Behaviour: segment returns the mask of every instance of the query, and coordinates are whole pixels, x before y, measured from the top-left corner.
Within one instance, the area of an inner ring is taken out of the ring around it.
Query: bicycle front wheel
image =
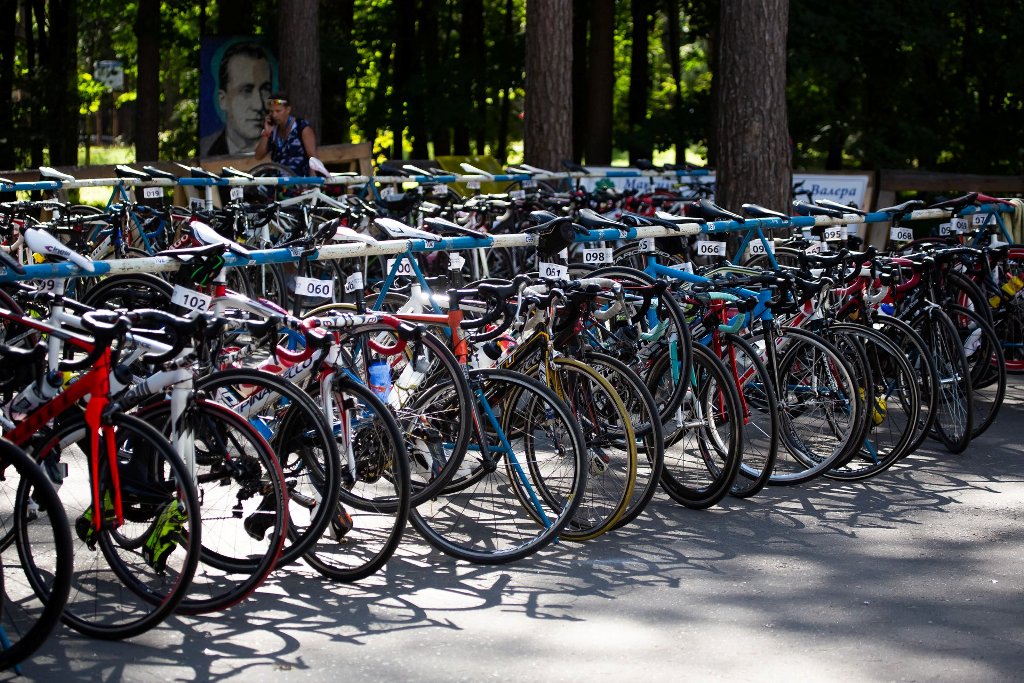
[[[742,409],[735,384],[721,361],[704,346],[697,344],[692,347],[692,362],[687,392],[679,408],[665,424],[666,444],[665,465],[661,480],[662,488],[677,502],[692,509],[705,509],[718,503],[730,490],[742,458]],[[656,384],[653,391],[655,396],[667,390],[667,381]],[[652,375],[666,379],[670,373],[666,370]]]
[[[477,441],[471,445],[453,482],[443,494],[423,502],[410,514],[414,527],[432,546],[458,559],[481,564],[501,564],[522,559],[550,544],[571,520],[582,499],[587,480],[586,443],[575,418],[553,391],[536,380],[508,370],[474,370],[468,374],[478,402]],[[521,503],[523,499],[530,501],[529,509]]]
[[[160,624],[186,596],[201,553],[201,514],[196,488],[184,464],[160,433],[139,418],[114,412],[111,417],[125,524],[96,532],[93,515],[102,514],[108,527],[113,526],[114,494],[110,470],[106,463],[107,439],[101,434],[98,453],[91,453],[90,430],[81,416],[74,416],[45,436],[33,454],[49,473],[59,473],[58,494],[75,531],[73,585],[62,618],[68,626],[88,636],[105,639],[121,639],[136,636]],[[38,595],[47,595],[50,586],[47,569],[52,560],[34,553],[25,559],[27,575]],[[94,509],[90,462],[99,457],[101,512]],[[19,495],[18,506],[28,505],[27,497]]]
[[[0,517],[3,521],[4,537],[16,541],[15,549],[7,547],[0,569],[0,601],[0,634],[3,638],[3,646],[0,650],[0,669],[8,669],[32,655],[48,638],[58,624],[69,594],[73,569],[73,551],[69,525],[59,498],[49,477],[23,450],[0,438],[0,462],[4,467],[4,476],[0,483]],[[36,592],[26,573],[33,557],[39,583],[47,590]],[[26,505],[18,505],[19,498]]]

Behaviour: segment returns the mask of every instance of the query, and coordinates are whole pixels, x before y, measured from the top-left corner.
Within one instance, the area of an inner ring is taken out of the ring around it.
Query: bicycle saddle
[[[179,178],[171,172],[147,165],[142,168],[149,176],[155,179],[160,178],[175,181]]]
[[[744,203],[741,207],[746,214],[754,218],[774,218],[784,220],[788,220],[789,216],[781,212],[775,211],[759,205],[751,203]]]
[[[834,218],[843,218],[843,212],[837,209],[801,201],[795,200],[793,203],[794,210],[800,215],[809,216],[822,216]]]
[[[72,182],[76,180],[73,176],[61,172],[51,167],[45,166],[39,166],[39,172],[41,177],[46,180],[54,180],[59,181]]]
[[[429,217],[424,220],[424,224],[433,232],[441,236],[465,236],[469,237],[482,238],[487,237],[484,233],[473,229],[464,227],[446,219],[438,217]]]
[[[589,229],[609,229],[624,230],[628,227],[623,223],[602,216],[592,209],[585,208],[580,210],[578,218],[581,224]]]
[[[696,204],[705,219],[712,220],[718,219],[727,220],[743,223],[746,220],[741,216],[725,209],[706,199],[701,198]]]
[[[151,176],[146,172],[132,168],[126,165],[120,164],[115,166],[115,173],[117,178],[129,178],[139,180],[150,180]]]
[[[86,272],[95,273],[95,267],[91,259],[72,250],[63,244],[56,238],[43,230],[35,228],[30,228],[23,232],[24,239],[31,251],[46,256],[58,257],[70,261]]]
[[[426,231],[411,227],[397,220],[384,217],[378,217],[373,220],[372,225],[383,233],[387,239],[420,239],[430,241],[437,241],[441,238],[437,235]]]
[[[190,224],[194,238],[202,244],[207,246],[220,245],[238,256],[249,258],[251,253],[248,249],[234,241],[224,237],[218,233],[210,226],[198,221],[194,221]]]

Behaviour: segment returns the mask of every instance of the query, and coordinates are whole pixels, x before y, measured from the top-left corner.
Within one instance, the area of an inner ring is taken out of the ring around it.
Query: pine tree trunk
[[[319,0],[281,0],[279,15],[279,42],[280,80],[283,88],[288,92],[294,113],[308,121],[316,134],[318,140],[322,137],[321,124],[321,90],[319,24]]]
[[[639,159],[650,159],[652,155],[647,115],[647,111],[650,88],[649,41],[650,17],[654,8],[652,0],[632,0],[633,35],[630,68],[630,82],[627,117],[629,134],[629,157],[631,163]]]
[[[587,142],[588,128],[588,114],[585,104],[588,100],[588,43],[589,21],[591,10],[591,0],[573,0],[573,19],[572,48],[574,57],[572,68],[572,96],[574,104],[572,114],[572,161],[580,163],[583,159]]]
[[[17,0],[1,0],[0,5],[0,93],[13,93],[15,66],[15,43],[17,12]],[[10,97],[2,97],[0,101],[0,170],[12,170],[16,164],[13,102]]]
[[[524,156],[527,163],[551,170],[560,169],[562,160],[570,158],[572,150],[572,88],[571,75],[573,58],[571,37],[572,25],[572,0],[527,0],[526,41],[526,89],[524,117]]]
[[[732,210],[745,202],[753,202],[786,212],[790,202],[791,186],[791,164],[786,103],[786,42],[788,22],[788,0],[721,0],[719,34],[718,67],[715,73],[717,88],[717,158],[716,202]]]
[[[590,36],[588,60],[588,90],[587,109],[588,120],[585,152],[587,164],[608,166],[612,160],[613,93],[615,4],[614,0],[593,0],[590,25]]]
[[[160,95],[159,69],[160,65],[160,0],[139,0],[135,29],[137,44],[137,75],[135,113],[135,136],[136,160],[140,162],[156,161],[159,157]]]

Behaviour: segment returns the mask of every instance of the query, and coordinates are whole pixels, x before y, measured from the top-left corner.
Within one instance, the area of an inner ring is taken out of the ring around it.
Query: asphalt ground
[[[1024,679],[1024,379],[1011,379],[1006,402],[993,428],[955,457],[933,442],[874,480],[850,484],[822,481],[795,488],[773,488],[748,501],[729,500],[711,511],[687,511],[660,495],[632,526],[583,545],[560,544],[518,564],[489,568],[456,562],[428,549],[410,528],[398,556],[380,574],[357,586],[329,584],[305,567],[278,570],[253,598],[220,616],[175,619],[129,642],[93,642],[63,627],[23,669],[22,680],[179,681],[470,681],[540,679],[545,681],[672,680],[1016,681]]]

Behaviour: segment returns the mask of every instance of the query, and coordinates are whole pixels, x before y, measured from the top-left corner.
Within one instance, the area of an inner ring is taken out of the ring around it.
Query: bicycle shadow
[[[740,575],[734,593],[716,593],[715,605],[752,610],[770,627],[814,634],[814,627],[829,632],[828,626],[797,614],[792,603],[810,600],[829,606],[833,584],[854,592],[897,581],[893,577],[909,569],[927,577],[935,572],[928,546],[881,552],[867,541],[880,531],[928,525],[962,505],[966,495],[997,493],[1003,483],[1024,481],[1024,467],[1018,458],[1005,457],[1021,448],[1005,430],[984,435],[966,454],[952,456],[931,442],[883,475],[863,482],[818,481],[798,487],[770,488],[748,500],[728,499],[712,510],[690,511],[659,495],[633,524],[585,544],[560,542],[526,560],[503,567],[472,566],[431,551],[410,527],[400,549],[381,573],[352,586],[326,582],[304,564],[276,571],[255,596],[226,613],[202,618],[173,618],[157,630],[125,643],[92,642],[63,628],[25,668],[28,677],[52,680],[72,673],[77,677],[218,680],[254,672],[310,669],[300,649],[312,640],[335,646],[364,647],[390,635],[465,630],[465,616],[499,610],[539,622],[570,623],[588,620],[594,613],[577,607],[582,599],[599,598],[603,610],[622,610],[631,593],[647,588],[673,588],[686,595],[702,576],[729,581]],[[944,553],[948,571],[977,572],[975,555],[986,538],[953,541]],[[898,623],[906,613],[933,611],[942,597],[907,596],[886,607],[883,617]],[[746,584],[780,569],[794,572],[794,587],[753,594]],[[840,563],[831,555],[827,538],[856,539],[851,555]],[[904,637],[908,648],[920,647],[932,631],[909,625]],[[628,604],[636,619],[657,618],[657,607]],[[829,585],[807,584],[806,571],[828,569]],[[677,608],[696,623],[707,619],[697,604]],[[867,632],[879,618],[877,609],[855,619]],[[984,625],[983,615],[971,611],[962,618]],[[1014,405],[1000,419],[1013,420],[1019,411]],[[864,566],[877,568],[878,576],[863,576]]]

